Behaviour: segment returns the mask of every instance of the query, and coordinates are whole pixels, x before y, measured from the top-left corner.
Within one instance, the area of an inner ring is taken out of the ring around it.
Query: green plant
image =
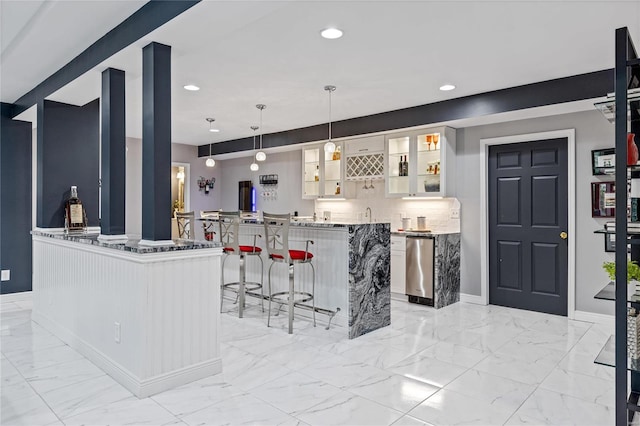
[[[627,282],[628,284],[631,280],[640,281],[640,267],[637,262],[633,261],[628,261],[627,268]],[[615,277],[616,267],[615,262],[604,262],[602,266],[604,270],[608,273],[609,277],[612,281],[615,281]]]

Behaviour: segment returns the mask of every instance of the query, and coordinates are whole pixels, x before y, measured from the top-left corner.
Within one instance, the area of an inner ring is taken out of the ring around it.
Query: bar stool
[[[314,327],[316,326],[314,293],[315,289],[315,269],[312,263],[313,255],[308,251],[309,243],[314,244],[313,240],[307,240],[305,250],[290,250],[288,241],[290,221],[290,214],[277,214],[263,213],[267,249],[269,257],[272,261],[268,274],[268,291],[269,295],[268,312],[268,326],[270,326],[271,302],[273,301],[281,305],[288,305],[289,316],[288,320],[289,334],[293,332],[294,309],[296,305],[309,308],[304,302],[312,301],[312,307]],[[312,269],[312,293],[295,290],[294,281],[294,268],[295,264],[309,264]],[[289,290],[281,292],[272,293],[271,282],[271,270],[276,263],[288,264]]]
[[[219,222],[220,240],[223,245],[223,252],[225,256],[222,263],[221,284],[221,309],[222,311],[224,289],[228,288],[235,292],[238,296],[239,310],[239,317],[242,318],[245,305],[246,291],[250,292],[260,289],[262,310],[264,313],[263,276],[263,262],[260,256],[262,249],[256,246],[256,237],[262,237],[258,234],[253,234],[253,245],[249,246],[239,244],[239,232],[240,212],[219,212]],[[232,255],[239,255],[239,282],[224,283],[224,265],[226,261]],[[253,256],[260,260],[260,283],[246,281],[246,269],[245,264],[247,256]]]
[[[184,213],[180,212],[176,212],[175,215],[177,223],[178,231],[178,238],[182,239],[193,240],[195,239],[194,227],[195,215],[193,211]]]

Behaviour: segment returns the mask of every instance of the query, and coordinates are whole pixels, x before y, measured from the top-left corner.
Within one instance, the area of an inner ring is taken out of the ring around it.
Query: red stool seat
[[[306,252],[302,250],[289,250],[289,255],[292,260],[309,260],[313,258],[313,254],[309,253],[311,252]],[[270,256],[275,259],[283,259],[283,256],[276,254],[274,254]],[[306,259],[305,257],[306,254]]]
[[[252,246],[240,245],[239,248],[241,252],[246,253],[259,253],[263,250],[261,248],[256,246]],[[230,247],[227,247],[223,248],[224,253],[225,252],[232,252],[236,251],[232,248]]]

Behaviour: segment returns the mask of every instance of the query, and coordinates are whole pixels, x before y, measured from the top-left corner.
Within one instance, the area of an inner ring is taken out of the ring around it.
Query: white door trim
[[[186,212],[190,211],[190,183],[191,179],[190,172],[190,163],[178,162],[171,162],[172,167],[184,167],[185,178],[184,181],[184,211]],[[198,217],[199,214],[195,216]]]
[[[535,141],[558,138],[567,138],[568,166],[567,174],[568,180],[568,231],[569,236],[568,243],[568,307],[567,314],[569,319],[575,319],[575,268],[576,264],[575,253],[575,211],[575,129],[568,129],[554,131],[516,135],[503,137],[480,139],[480,208],[481,274],[481,298],[485,304],[489,304],[489,291],[488,286],[489,280],[488,253],[489,249],[488,232],[488,151],[490,146],[495,145]]]

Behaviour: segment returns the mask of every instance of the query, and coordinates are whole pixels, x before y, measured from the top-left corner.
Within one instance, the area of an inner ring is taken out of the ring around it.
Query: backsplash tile
[[[374,181],[375,188],[367,190],[361,189],[365,182],[351,182],[346,184],[350,186],[346,195],[352,198],[342,201],[315,200],[315,211],[318,217],[323,217],[323,211],[331,211],[331,221],[358,222],[356,221],[369,222],[365,215],[366,208],[371,207],[373,221],[382,222],[390,222],[392,231],[401,227],[401,217],[408,217],[412,219],[412,227],[416,227],[417,216],[425,216],[427,221],[427,227],[433,231],[444,232],[460,232],[460,219],[450,219],[450,209],[460,208],[460,204],[456,198],[447,198],[427,200],[409,200],[385,198],[384,191],[384,181]]]

